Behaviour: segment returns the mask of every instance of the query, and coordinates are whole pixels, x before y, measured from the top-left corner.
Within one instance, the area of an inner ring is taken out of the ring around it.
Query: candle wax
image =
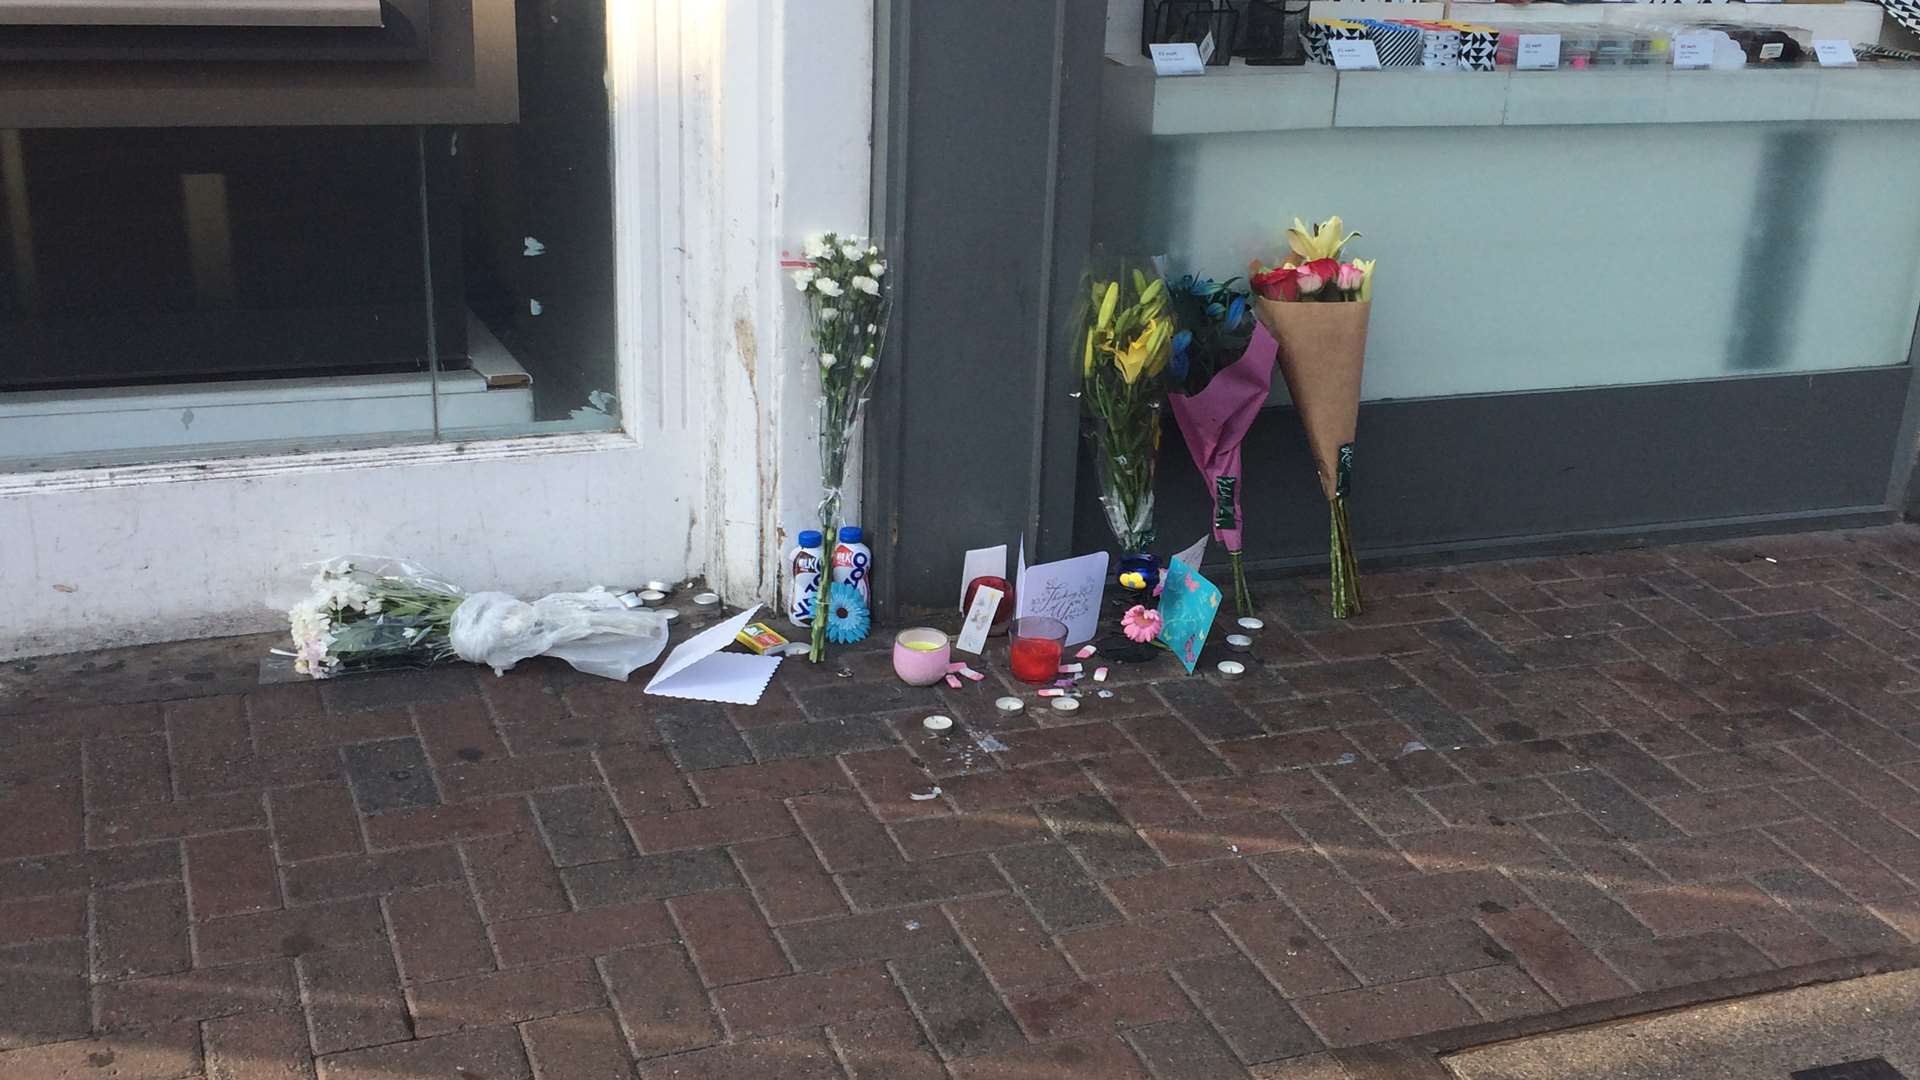
[[[942,643],[922,640],[901,642],[907,648],[915,651],[928,652],[935,651],[941,647]]]
[[[1021,638],[1012,641],[1010,648],[1010,659],[1012,671],[1015,677],[1029,684],[1042,685],[1052,682],[1060,662],[1062,647],[1058,641],[1030,638]]]

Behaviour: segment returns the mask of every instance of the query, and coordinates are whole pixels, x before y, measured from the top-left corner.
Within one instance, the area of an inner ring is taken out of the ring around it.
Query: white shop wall
[[[772,598],[783,530],[802,526],[818,493],[810,374],[797,305],[776,265],[780,249],[811,228],[865,228],[871,119],[872,0],[737,0],[711,5],[612,3],[610,13],[621,333],[620,398],[633,404],[624,432],[0,476],[0,658],[271,629],[284,624],[273,606],[302,587],[306,563],[344,552],[407,556],[462,584],[521,593],[708,573],[732,603]]]

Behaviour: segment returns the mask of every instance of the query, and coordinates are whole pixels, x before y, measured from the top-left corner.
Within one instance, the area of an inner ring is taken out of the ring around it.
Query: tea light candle
[[[669,623],[678,619],[681,614],[679,610],[672,608],[655,609]]]
[[[1257,632],[1264,629],[1264,621],[1256,617],[1248,616],[1237,619],[1237,625],[1245,630]]]
[[[1223,678],[1234,679],[1241,677],[1247,669],[1243,663],[1231,660],[1222,660],[1215,666],[1218,672]]]
[[[1050,707],[1057,712],[1070,714],[1078,711],[1081,706],[1080,701],[1076,698],[1063,696],[1053,699]]]
[[[1000,713],[1009,715],[1024,712],[1026,705],[1023,699],[1013,696],[1004,696],[996,699],[996,707]]]
[[[692,599],[696,606],[705,607],[710,607],[717,606],[720,602],[720,598],[718,594],[711,592],[704,592],[696,594]]]
[[[646,591],[670,594],[673,590],[670,584],[664,581],[656,580],[650,580],[644,584],[643,589]]]
[[[936,714],[928,716],[923,719],[923,727],[927,730],[933,732],[944,732],[951,729],[955,724],[951,717]]]
[[[639,593],[639,599],[644,603],[648,605],[656,604],[666,599],[667,594],[663,591],[652,589],[650,588]]]
[[[1226,637],[1225,641],[1229,648],[1235,651],[1242,652],[1250,651],[1254,640],[1250,636],[1242,634],[1231,634]]]

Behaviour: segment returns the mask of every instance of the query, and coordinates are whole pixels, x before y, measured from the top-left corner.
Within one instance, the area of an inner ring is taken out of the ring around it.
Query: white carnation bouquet
[[[808,236],[804,242],[805,265],[792,272],[793,285],[805,296],[820,379],[819,429],[823,493],[817,512],[823,535],[831,546],[840,522],[845,474],[857,424],[883,350],[891,305],[886,263],[880,247],[861,239],[830,232]],[[825,588],[812,623],[810,659],[817,663],[824,658],[827,639],[827,592]]]
[[[288,611],[295,671],[316,678],[389,667],[423,667],[455,659],[491,666],[497,674],[532,656],[552,655],[585,672],[621,680],[658,657],[668,640],[667,620],[658,611],[629,609],[605,589],[553,594],[529,603],[499,592],[467,593],[409,563],[387,559],[339,558],[321,564],[307,596]]]

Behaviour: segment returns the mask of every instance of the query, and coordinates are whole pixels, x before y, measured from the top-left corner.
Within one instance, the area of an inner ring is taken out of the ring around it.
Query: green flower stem
[[[1234,599],[1237,617],[1245,617],[1253,613],[1254,605],[1244,570],[1243,551],[1234,550],[1228,552],[1233,573]]]
[[[1336,496],[1330,503],[1331,520],[1330,532],[1331,612],[1335,618],[1347,618],[1361,613],[1363,608],[1359,582],[1357,561],[1352,548],[1350,526],[1343,496]]]

